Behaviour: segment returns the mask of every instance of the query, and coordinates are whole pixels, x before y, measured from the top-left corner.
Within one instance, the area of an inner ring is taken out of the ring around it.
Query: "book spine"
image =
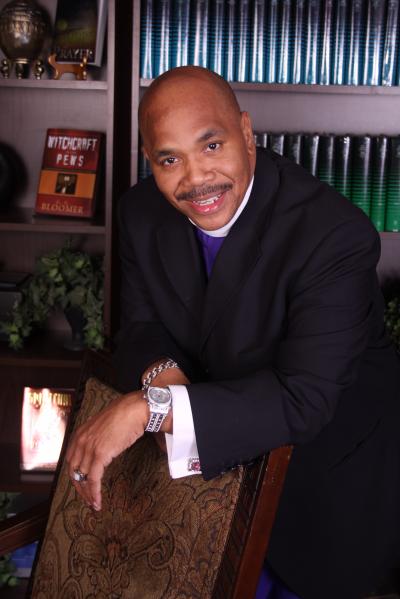
[[[351,200],[351,137],[347,134],[342,136],[337,136],[335,140],[335,187],[339,192],[350,200]]]
[[[325,182],[333,187],[335,182],[334,163],[334,148],[335,136],[332,134],[325,134],[320,136],[318,150],[318,168],[317,175],[320,180]]]
[[[305,0],[297,0],[295,7],[294,18],[293,41],[292,72],[292,83],[297,84],[303,83],[304,79],[303,71],[304,69],[305,37]]]
[[[264,82],[266,46],[265,25],[265,4],[264,0],[255,0],[253,10],[251,21],[251,33],[252,31],[251,42],[250,81],[253,82]]]
[[[378,231],[384,231],[385,227],[386,199],[387,168],[388,166],[388,136],[380,136],[372,138],[371,178],[372,176],[371,187],[371,211],[370,216],[373,223]]]
[[[317,168],[318,164],[318,160],[319,134],[303,134],[303,146],[302,150],[301,163],[304,168],[314,176],[317,176],[318,173]]]
[[[385,231],[400,232],[400,136],[390,138],[390,148],[389,169],[387,183],[387,201],[386,210]]]
[[[368,4],[366,22],[364,65],[363,76],[362,81],[363,85],[379,85],[381,81],[381,68],[383,47],[384,35],[384,25],[386,4],[385,0],[369,0]]]
[[[153,0],[142,0],[141,11],[141,28],[140,51],[140,77],[149,79],[153,78],[153,56],[152,52],[153,48],[152,46],[153,30]]]
[[[264,148],[268,148],[269,142],[269,135],[267,132],[263,132],[259,134],[260,136],[260,143],[259,145]]]
[[[283,155],[284,155],[284,147],[285,137],[284,133],[272,133],[270,134],[269,135],[269,149],[278,154]]]
[[[332,33],[333,11],[333,0],[325,0],[322,12],[321,29],[320,58],[319,77],[319,83],[323,85],[328,85],[331,83],[332,61]]]
[[[333,53],[333,61],[332,84],[338,85],[342,85],[346,83],[346,60],[347,38],[348,8],[347,0],[338,0],[334,14]]]
[[[198,66],[207,67],[208,32],[208,11],[209,9],[208,0],[193,0],[189,39],[189,56],[190,64]]]
[[[173,16],[171,26],[171,67],[176,67],[188,65],[189,39],[189,24],[190,4],[185,0],[174,0],[173,7]]]
[[[209,69],[223,76],[224,72],[224,11],[225,7],[224,0],[215,0],[211,5],[211,9],[209,31]]]
[[[396,57],[399,40],[399,10],[400,0],[388,0],[386,22],[385,38],[383,54],[382,69],[382,85],[387,86],[398,84],[395,77],[396,67]]]
[[[307,5],[306,20],[306,43],[305,66],[304,83],[309,84],[316,84],[318,80],[318,74],[317,69],[319,53],[318,51],[319,31],[319,22],[320,16],[321,0],[309,0]]]
[[[238,10],[239,9],[238,15],[237,48],[237,52],[236,71],[235,80],[239,82],[245,82],[248,80],[249,54],[249,0],[239,0]]]
[[[352,181],[351,198],[352,202],[364,211],[368,216],[370,215],[371,193],[371,137],[367,135],[365,136],[355,136],[352,140]]]
[[[267,36],[266,43],[267,41],[266,64],[265,81],[268,83],[275,83],[276,81],[278,54],[278,28],[279,24],[278,5],[278,0],[269,0],[267,11]]]
[[[153,76],[156,77],[168,70],[170,66],[170,0],[158,0],[156,7],[153,29],[154,29],[154,61]]]
[[[226,22],[225,57],[224,76],[227,81],[234,81],[235,73],[235,52],[236,38],[235,15],[235,0],[228,0],[226,7]]]
[[[348,58],[346,83],[349,85],[359,85],[361,81],[362,63],[363,29],[363,0],[352,0],[350,3],[349,28],[348,39]]]
[[[289,159],[298,164],[302,163],[301,162],[301,153],[302,135],[297,133],[291,133],[285,135],[284,155]]]
[[[291,13],[291,0],[283,0],[281,5],[279,41],[278,63],[277,82],[280,83],[291,83],[291,79],[290,75],[291,71],[290,59],[291,31],[292,24]]]

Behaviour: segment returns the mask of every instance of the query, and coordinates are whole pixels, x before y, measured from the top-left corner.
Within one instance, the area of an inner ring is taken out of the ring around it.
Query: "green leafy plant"
[[[101,259],[73,249],[69,245],[44,255],[38,259],[34,272],[22,292],[22,298],[14,307],[8,321],[1,323],[1,330],[7,335],[10,347],[16,350],[22,348],[24,340],[30,335],[33,329],[43,325],[48,316],[54,309],[59,308],[65,311],[71,308],[80,308],[84,322],[84,341],[87,347],[98,349],[102,348],[104,344],[103,323],[103,284],[104,276]]]
[[[18,579],[14,574],[16,569],[11,559],[11,554],[7,554],[0,557],[0,588],[7,586],[13,587],[18,585]],[[8,509],[13,498],[17,494],[13,493],[0,492],[0,521],[5,519],[8,513]]]
[[[384,315],[384,319],[387,330],[398,352],[400,352],[400,280],[387,279],[383,284],[382,289],[385,300],[386,306]]]

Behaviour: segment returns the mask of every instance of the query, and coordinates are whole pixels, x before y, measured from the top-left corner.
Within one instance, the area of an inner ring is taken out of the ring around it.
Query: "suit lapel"
[[[232,298],[245,284],[262,254],[260,238],[267,228],[273,205],[273,199],[277,191],[279,182],[278,174],[275,164],[263,154],[258,153],[256,169],[252,191],[247,205],[227,236],[217,256],[207,288],[205,299],[201,338],[201,348],[205,344],[214,326]]]
[[[160,259],[166,274],[179,299],[184,305],[200,327],[204,305],[204,300],[206,285],[206,275],[193,227],[186,217],[175,211],[162,223],[157,232],[157,240]]]

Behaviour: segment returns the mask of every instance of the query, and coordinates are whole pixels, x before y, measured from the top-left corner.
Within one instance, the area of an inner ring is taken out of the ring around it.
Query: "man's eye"
[[[211,142],[213,143],[209,143],[207,147],[207,150],[212,151],[218,150],[221,145],[220,143],[216,142]]]
[[[176,158],[172,157],[169,157],[165,159],[161,162],[161,165],[165,166],[169,166],[173,165],[176,161]]]

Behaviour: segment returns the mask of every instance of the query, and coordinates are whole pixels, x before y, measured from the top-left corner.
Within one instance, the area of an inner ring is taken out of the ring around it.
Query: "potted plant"
[[[14,307],[8,321],[1,323],[1,330],[6,334],[10,347],[16,350],[22,348],[24,341],[36,327],[43,325],[48,316],[54,309],[59,308],[63,310],[72,329],[73,337],[72,349],[81,349],[83,345],[98,350],[104,346],[103,324],[103,283],[104,275],[100,258],[91,256],[86,253],[74,250],[69,245],[44,255],[38,259],[33,273],[22,292],[22,298]]]
[[[398,352],[400,352],[400,280],[396,279],[387,279],[382,286],[382,290],[385,300],[385,310],[384,317],[385,323],[388,333],[394,344]]]
[[[14,576],[16,568],[11,559],[11,554],[0,556],[0,588],[8,586],[13,587],[18,585],[18,580],[15,575]],[[17,494],[13,493],[0,492],[0,521],[6,519],[9,507],[13,498]]]

